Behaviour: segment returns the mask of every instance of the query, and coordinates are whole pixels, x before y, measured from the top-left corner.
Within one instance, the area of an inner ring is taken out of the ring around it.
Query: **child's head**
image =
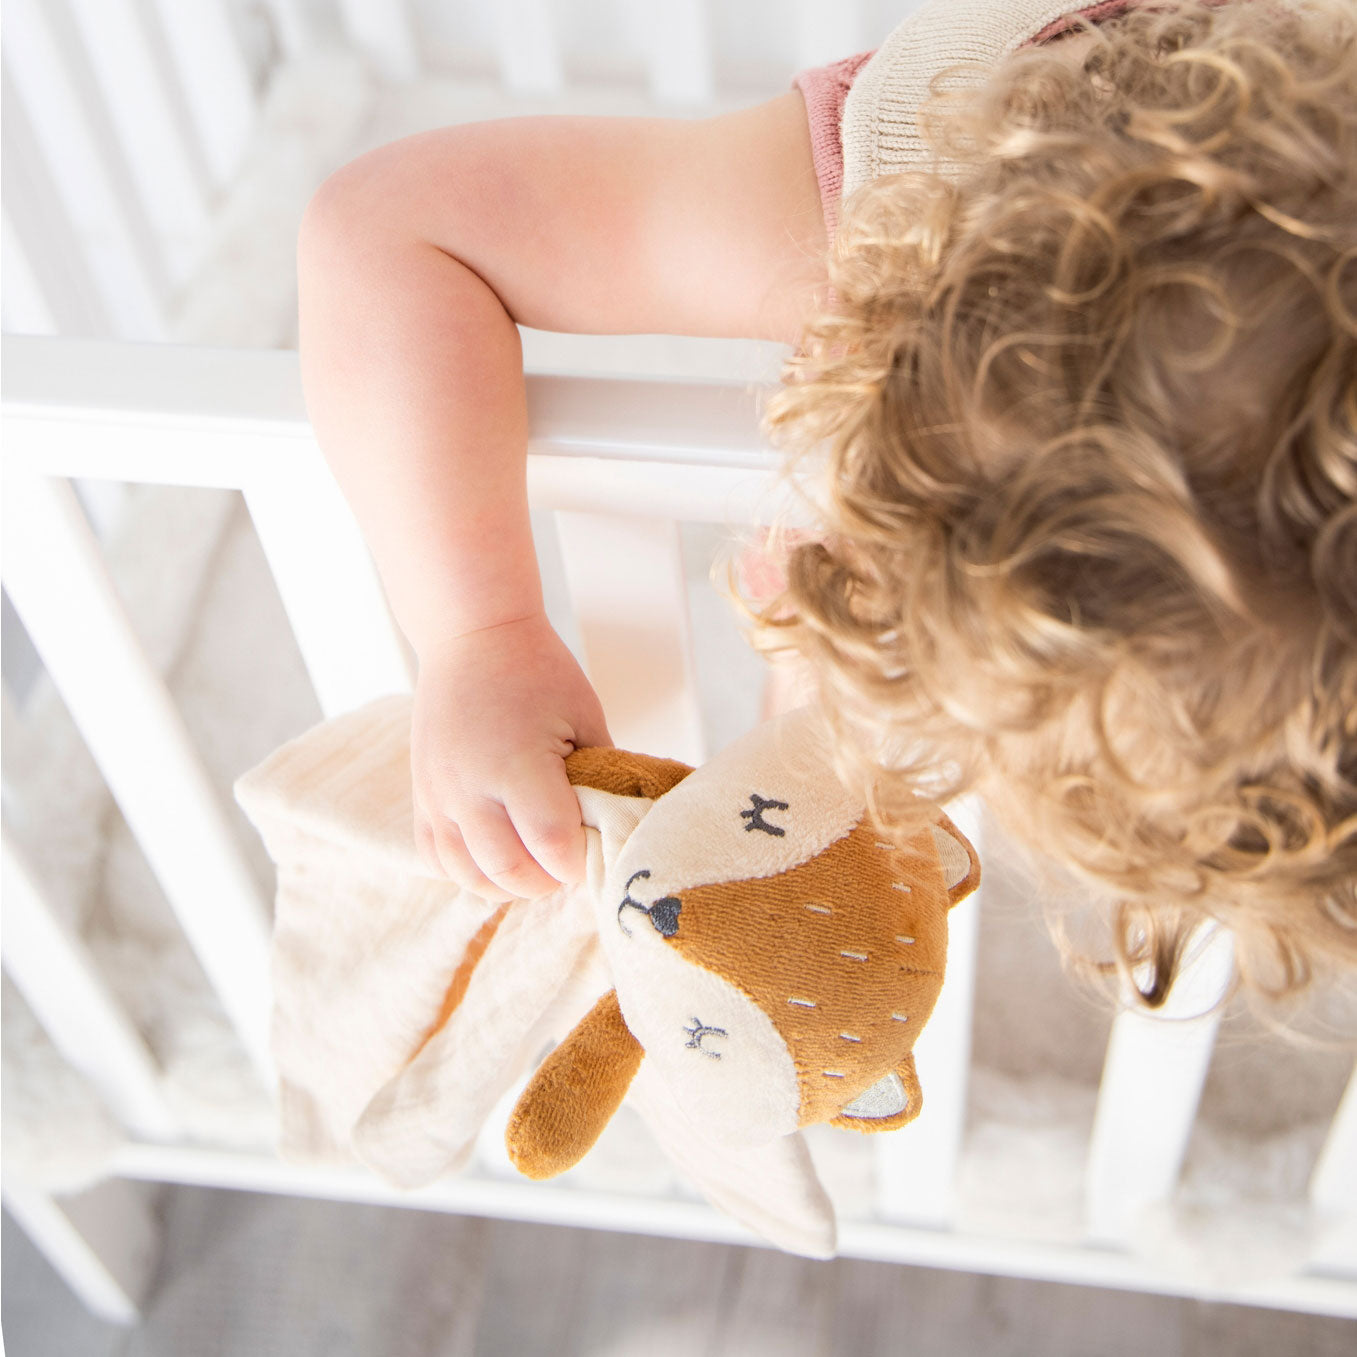
[[[1163,997],[1185,932],[1205,914],[1233,928],[1245,978],[1278,991],[1297,989],[1321,961],[1357,962],[1357,21],[1347,0],[1238,0],[1219,9],[1190,1],[1135,11],[1101,31],[1080,63],[1044,47],[1018,52],[978,91],[939,95],[924,122],[947,172],[880,178],[849,200],[829,271],[836,304],[812,323],[767,413],[768,433],[821,482],[829,539],[793,552],[786,591],[764,610],[774,642],[794,645],[815,663],[825,704],[841,733],[845,772],[871,788],[888,817],[915,788],[937,797],[977,784],[1030,844],[1116,892],[1121,963],[1151,962],[1150,1003]]]

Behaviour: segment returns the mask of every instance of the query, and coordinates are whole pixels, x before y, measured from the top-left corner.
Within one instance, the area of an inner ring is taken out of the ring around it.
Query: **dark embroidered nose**
[[[678,929],[678,917],[681,907],[681,901],[675,897],[663,897],[650,906],[649,915],[652,924],[664,937],[673,937]]]
[[[670,896],[664,897],[648,907],[630,895],[630,887],[636,880],[649,878],[650,872],[644,869],[634,873],[628,881],[623,900],[618,908],[617,914],[619,926],[623,932],[629,935],[631,931],[622,920],[622,912],[628,908],[636,909],[647,916],[657,931],[666,937],[673,937],[678,929],[678,918],[681,907],[681,899]]]

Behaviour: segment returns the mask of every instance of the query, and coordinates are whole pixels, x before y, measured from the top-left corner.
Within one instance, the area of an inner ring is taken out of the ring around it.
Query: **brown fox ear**
[[[643,1050],[622,1019],[615,990],[609,990],[538,1068],[513,1109],[506,1130],[506,1145],[511,1161],[524,1176],[538,1180],[556,1176],[577,1164],[594,1144],[620,1104],[640,1064]]]
[[[589,747],[575,750],[565,760],[568,778],[572,785],[589,787],[619,795],[657,799],[693,771],[692,767],[677,761],[605,747]]]
[[[980,881],[980,863],[972,845],[945,813],[939,812],[937,823],[931,826],[933,839],[939,855],[949,896],[949,907],[970,895],[978,886]]]
[[[914,1120],[922,1109],[922,1095],[911,1051],[896,1069],[854,1100],[837,1116],[829,1122],[833,1126],[868,1133],[895,1129]]]

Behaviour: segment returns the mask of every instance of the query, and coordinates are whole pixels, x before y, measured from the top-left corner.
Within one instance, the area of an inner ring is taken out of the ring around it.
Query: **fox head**
[[[922,1101],[911,1050],[940,993],[945,965],[948,910],[978,885],[979,866],[970,843],[944,815],[902,844],[889,842],[835,777],[821,736],[801,712],[753,732],[700,769],[615,750],[580,750],[566,761],[587,820],[628,810],[636,822],[592,891],[596,922],[616,986],[543,1064],[510,1123],[510,1153],[529,1176],[547,1176],[569,1166],[532,1147],[545,1107],[569,1087],[595,1090],[576,1111],[555,1105],[548,1120],[559,1130],[576,1121],[586,1151],[617,1106],[644,1052],[686,1111],[717,1141],[752,1146],[820,1121],[864,1131],[898,1127],[918,1115]]]

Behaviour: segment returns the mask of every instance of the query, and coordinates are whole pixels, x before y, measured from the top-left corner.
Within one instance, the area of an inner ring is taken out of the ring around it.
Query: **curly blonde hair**
[[[758,643],[805,654],[840,742],[841,773],[863,788],[881,822],[905,829],[921,814],[917,793],[938,802],[975,786],[1024,839],[1114,894],[1114,964],[1152,1007],[1165,999],[1193,927],[1211,917],[1233,930],[1241,979],[1262,993],[1297,993],[1317,970],[1357,965],[1357,12],[1348,0],[1185,2],[1132,11],[1100,29],[1080,64],[1041,46],[1017,52],[977,88],[936,87],[920,124],[940,159],[934,170],[879,178],[850,197],[828,266],[832,300],[808,325],[763,418],[766,434],[816,490],[827,538],[791,550],[785,589],[759,610]]]

